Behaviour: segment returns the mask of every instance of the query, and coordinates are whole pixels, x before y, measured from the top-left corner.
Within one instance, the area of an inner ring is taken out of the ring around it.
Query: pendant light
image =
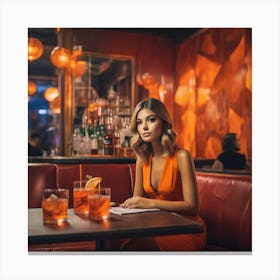
[[[82,55],[82,46],[80,45],[74,45],[73,48],[72,52],[66,48],[65,49],[62,45],[62,37],[63,39],[62,33],[63,31],[58,28],[57,27],[58,39],[58,46],[53,49],[50,55],[51,61],[56,68],[65,68],[69,69],[74,77],[78,77],[82,76],[86,72],[87,64],[85,61],[81,61],[77,59]]]
[[[59,96],[59,91],[57,87],[50,87],[46,89],[44,93],[44,96],[47,101],[52,102],[55,98]]]
[[[64,68],[69,65],[70,59],[71,54],[69,50],[63,47],[59,46],[56,46],[52,51],[50,55],[51,61],[57,68]]]
[[[56,96],[58,97],[54,98],[54,100],[49,103],[49,106],[52,112],[56,114],[60,114],[61,112],[60,106],[61,104],[61,98],[60,96]]]
[[[40,40],[32,37],[29,37],[28,40],[28,61],[33,61],[39,58],[40,58],[43,53],[43,45]]]
[[[36,83],[30,80],[28,80],[28,96],[34,95],[36,93],[37,89],[37,85],[35,84]]]
[[[75,77],[78,77],[83,76],[87,69],[87,62],[85,61],[80,61],[82,60],[77,61],[73,60],[70,65],[72,75]]]

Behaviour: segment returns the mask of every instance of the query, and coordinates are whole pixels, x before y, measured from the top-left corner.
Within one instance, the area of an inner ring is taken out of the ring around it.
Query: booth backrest
[[[196,175],[200,197],[200,206],[199,213],[207,225],[207,239],[209,247],[213,246],[213,249],[224,248],[235,250],[251,250],[252,216],[252,185],[251,176],[246,175],[224,174],[200,172],[197,172]]]
[[[53,164],[28,164],[28,208],[36,208],[41,207],[42,193],[43,189],[48,188],[55,188],[56,186],[56,166]]]

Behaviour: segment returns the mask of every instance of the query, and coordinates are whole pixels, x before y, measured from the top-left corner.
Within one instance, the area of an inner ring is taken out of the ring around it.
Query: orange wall
[[[224,134],[228,132],[236,132],[241,141],[241,151],[251,160],[252,151],[252,61],[251,38],[251,29],[235,28],[214,28],[207,29],[196,36],[180,44],[177,48],[175,81],[176,87],[174,98],[175,120],[176,130],[180,132],[179,137],[179,144],[184,147],[189,149],[194,157],[203,158],[215,158],[221,151],[221,139]]]
[[[147,95],[142,94],[148,92],[149,96],[154,96],[162,99],[174,117],[175,128],[178,133],[179,145],[190,150],[194,157],[205,158],[215,158],[221,150],[220,143],[222,136],[228,132],[236,132],[241,140],[241,150],[251,159],[252,139],[252,107],[252,90],[251,29],[236,28],[232,29],[224,28],[214,28],[208,29],[176,46],[167,38],[101,29],[73,29],[74,44],[82,45],[84,51],[133,56],[135,60],[136,71],[135,80],[137,81],[136,102]]]

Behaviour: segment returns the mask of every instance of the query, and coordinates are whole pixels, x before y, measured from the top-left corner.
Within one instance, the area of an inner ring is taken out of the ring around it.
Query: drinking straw
[[[80,187],[82,187],[82,164],[79,164],[79,171],[80,175],[79,173],[80,181]]]

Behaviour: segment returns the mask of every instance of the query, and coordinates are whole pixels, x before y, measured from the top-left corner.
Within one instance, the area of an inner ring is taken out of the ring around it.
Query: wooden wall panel
[[[136,73],[135,80],[137,81],[136,94],[136,103],[145,97],[151,96],[160,98],[158,93],[161,88],[163,88],[164,92],[162,100],[167,106],[170,112],[173,114],[173,76],[174,54],[174,45],[170,39],[157,36],[153,36],[142,34],[135,34],[126,32],[102,29],[97,29],[91,28],[87,29],[81,28],[83,29],[73,29],[74,43],[78,45],[82,45],[84,51],[99,52],[97,53],[132,56],[135,60],[136,68]],[[150,79],[144,79],[145,77]]]
[[[252,81],[252,72],[251,29],[237,28],[214,28],[209,29],[190,39],[185,41],[178,46],[176,52],[176,90],[174,96],[174,101],[176,130],[179,132],[179,144],[191,151],[194,157],[201,158],[215,158],[221,151],[221,140],[223,135],[228,132],[236,132],[241,141],[241,152],[245,154],[250,160],[252,155]]]

